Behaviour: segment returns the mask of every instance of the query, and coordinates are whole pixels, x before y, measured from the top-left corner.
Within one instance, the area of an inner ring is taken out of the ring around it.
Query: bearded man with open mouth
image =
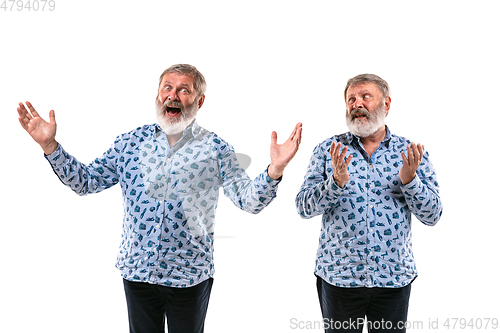
[[[252,181],[239,163],[232,146],[220,137],[198,125],[195,118],[205,99],[206,82],[203,76],[194,66],[181,64],[170,67],[161,74],[156,101],[157,124],[146,125],[118,136],[108,151],[88,165],[83,164],[67,153],[55,139],[56,131],[55,112],[49,111],[50,122],[44,121],[29,102],[19,103],[18,112],[21,125],[41,147],[54,171],[62,182],[80,195],[96,193],[120,183],[124,199],[124,211],[122,240],[116,264],[122,275],[128,309],[130,332],[165,332],[165,321],[170,333],[203,332],[214,272],[213,251],[215,215],[220,188],[238,208],[253,214],[259,213],[274,199],[285,168],[297,152],[301,140],[302,124],[298,123],[285,143],[278,145],[276,131],[271,134],[270,164]],[[234,263],[234,276],[246,275],[258,268],[258,258],[250,262],[238,258]],[[92,265],[87,265],[83,273],[93,277]]]
[[[392,134],[385,122],[391,103],[389,87],[386,81],[374,74],[362,74],[349,79],[343,93],[346,106],[345,118],[349,132],[331,137],[316,146],[302,186],[296,197],[296,206],[301,218],[307,218],[322,215],[322,223],[315,270],[317,291],[325,326],[325,332],[362,332],[365,322],[369,332],[405,332],[411,285],[417,274],[412,248],[411,219],[413,215],[425,225],[435,225],[441,217],[442,207],[435,170],[423,145],[414,143],[402,137]]]

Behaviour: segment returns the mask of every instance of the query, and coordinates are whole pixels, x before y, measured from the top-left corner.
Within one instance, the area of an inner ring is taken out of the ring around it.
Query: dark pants
[[[165,333],[165,316],[167,319],[168,333],[202,333],[204,330],[204,323],[213,281],[211,278],[195,286],[186,288],[176,288],[140,282],[132,282],[124,279],[124,286],[128,309],[130,333]]]
[[[317,276],[317,287],[319,299],[323,317],[325,332],[351,332],[361,333],[363,328],[364,323],[367,325],[368,331],[372,333],[381,332],[406,332],[404,326],[406,322],[411,288],[411,284],[401,288],[344,288],[332,286]]]

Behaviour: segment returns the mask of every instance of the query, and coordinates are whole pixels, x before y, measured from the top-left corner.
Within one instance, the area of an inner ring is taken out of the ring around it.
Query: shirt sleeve
[[[305,179],[296,197],[295,203],[298,214],[303,218],[311,218],[318,215],[322,215],[327,210],[335,206],[338,202],[339,197],[348,191],[349,183],[342,189],[335,183],[332,172],[327,172],[331,166],[327,164],[327,156],[329,156],[321,144],[314,149],[305,177]]]
[[[45,156],[55,173],[59,178],[61,182],[72,189],[76,193],[81,196],[93,193],[97,193],[118,183],[118,175],[116,167],[116,157],[117,150],[115,146],[118,140],[111,148],[103,154],[101,158],[97,158],[88,165],[83,164],[65,151],[63,147],[59,144],[58,148],[50,155]]]
[[[250,213],[256,214],[263,210],[276,196],[277,188],[281,178],[277,181],[270,178],[266,170],[253,180],[251,180],[243,168],[241,168],[237,159],[236,155],[232,146],[226,143],[220,148],[219,158],[219,162],[222,178],[222,185],[224,190],[224,194],[239,208]]]
[[[439,185],[437,181],[435,169],[429,159],[429,155],[425,151],[421,164],[417,170],[417,173],[414,179],[409,183],[400,187],[404,195],[405,200],[412,214],[424,224],[432,226],[438,222],[442,214],[442,202],[439,193]]]

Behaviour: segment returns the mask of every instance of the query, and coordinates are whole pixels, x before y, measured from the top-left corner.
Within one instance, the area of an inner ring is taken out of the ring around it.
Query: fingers
[[[43,120],[30,102],[26,100],[26,106],[21,102],[18,104],[17,111],[19,115],[19,121],[22,127],[26,130],[28,130],[31,121],[36,118],[40,118],[43,122]],[[49,111],[49,123],[56,125],[55,114],[54,110]]]
[[[39,117],[39,115],[32,105],[29,101],[26,101],[26,106],[28,107],[29,111],[28,111],[25,106],[21,101],[18,105],[20,106],[17,109],[19,116],[24,119],[25,123],[26,121],[28,122],[35,117]]]
[[[302,127],[302,123],[299,122],[294,128],[291,134],[288,139],[288,141],[295,141],[299,143],[300,145],[301,137]]]
[[[349,156],[346,160],[346,162],[345,162],[347,166],[349,165],[353,157],[354,156],[350,155]]]
[[[334,142],[332,142],[330,149],[330,155],[333,163],[336,159],[338,154],[338,150],[339,144],[337,144]]]
[[[420,162],[424,154],[424,145],[418,144],[418,149],[420,156]]]
[[[407,159],[409,163],[410,166],[414,166],[415,162],[415,158],[413,150],[413,147],[410,145],[408,145],[407,148],[407,152],[408,156]]]
[[[29,101],[26,101],[26,105],[27,105],[30,111],[34,118],[35,117],[39,117],[39,115],[32,105]]]
[[[300,144],[301,140],[302,128],[302,123],[299,122],[294,128],[287,141],[288,142],[297,143],[297,145]],[[277,134],[274,130],[271,136],[271,145],[273,146],[277,145]]]
[[[409,162],[404,151],[402,151],[401,154],[403,162],[403,167],[407,166],[406,167],[410,166],[409,165]]]
[[[408,161],[412,164],[416,165],[418,167],[420,164],[422,159],[423,153],[423,146],[420,144],[411,143],[411,145],[408,145],[407,149],[408,153]]]
[[[341,147],[342,146],[340,142],[336,144],[333,142],[330,149],[330,154],[332,158],[332,161],[338,162],[339,161],[344,161],[345,156],[347,152],[347,147],[343,147],[345,148],[341,151],[343,152],[340,151]]]
[[[424,154],[424,146],[419,143],[419,144],[412,143],[408,145],[407,146],[407,156],[404,151],[400,152],[403,160],[403,165],[409,166],[416,169],[420,165],[422,158]]]
[[[302,123],[299,122],[296,126],[295,129],[295,134],[294,138],[297,142],[299,145],[301,142],[302,127]]]
[[[17,109],[18,115],[19,113],[19,118],[18,118],[21,125],[24,129],[27,129],[30,121],[33,117],[32,116],[26,108],[23,103],[19,103],[19,105]]]
[[[24,118],[19,117],[19,119],[18,119],[22,127],[26,130],[28,130],[28,125],[29,124],[25,123]]]
[[[31,116],[22,102],[21,102],[17,105],[19,105],[17,109],[19,116],[23,118],[28,118],[28,120],[31,119]]]
[[[349,179],[349,170],[348,172],[349,165],[353,157],[354,156],[350,155],[346,158],[345,158],[349,149],[345,146],[342,150],[342,145],[340,142],[336,144],[333,142],[330,148],[330,153],[332,162],[333,172],[333,177],[337,185],[343,188],[347,183]]]
[[[49,113],[49,122],[52,124],[56,124],[55,115],[55,111],[53,110],[52,109]]]
[[[277,134],[274,130],[271,135],[271,147],[276,146],[277,144]]]
[[[341,165],[347,167],[352,159],[352,155],[350,155],[346,160],[346,156],[349,149],[345,146],[341,151],[342,146],[340,142],[336,144],[333,141],[332,144],[330,148],[330,155],[332,160],[333,168],[338,169]]]

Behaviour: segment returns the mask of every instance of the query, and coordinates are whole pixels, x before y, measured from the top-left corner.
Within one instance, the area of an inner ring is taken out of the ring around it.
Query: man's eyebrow
[[[368,90],[364,90],[356,93],[352,93],[346,96],[349,98],[356,95],[357,94],[361,94],[361,95],[365,94],[369,93],[367,94],[373,94]]]
[[[190,89],[192,89],[190,84],[186,83],[182,83],[178,86],[181,87],[186,87]],[[172,86],[173,85],[172,82],[168,81],[164,81],[162,85],[163,86],[168,85]]]

